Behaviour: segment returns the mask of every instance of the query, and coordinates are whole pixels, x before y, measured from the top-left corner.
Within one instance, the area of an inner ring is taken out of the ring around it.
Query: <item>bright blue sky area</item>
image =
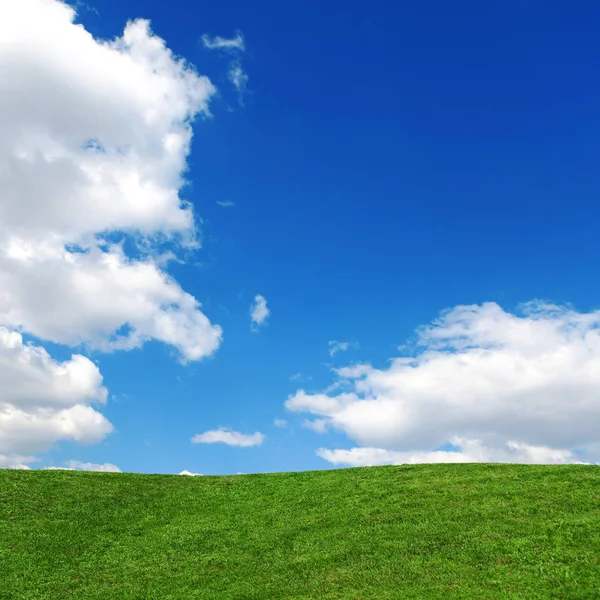
[[[595,2],[522,1],[484,2],[301,2],[89,0],[99,14],[80,9],[80,20],[94,35],[107,38],[120,34],[127,19],[145,17],[173,51],[187,59],[219,87],[220,95],[211,106],[214,119],[197,122],[185,197],[192,201],[202,222],[203,247],[196,256],[198,263],[169,267],[184,289],[197,297],[211,321],[224,327],[224,343],[211,358],[182,367],[168,348],[154,342],[137,351],[98,356],[106,384],[114,397],[102,411],[117,430],[98,446],[83,447],[62,443],[46,456],[49,464],[68,459],[116,464],[125,471],[174,473],[183,469],[208,474],[329,468],[314,452],[319,446],[351,447],[345,436],[329,433],[323,436],[298,426],[303,416],[287,415],[282,403],[300,386],[319,391],[331,381],[328,364],[342,365],[364,360],[383,367],[420,325],[431,322],[443,308],[494,300],[507,310],[535,298],[571,303],[584,312],[598,307],[598,156],[600,89],[599,5]],[[247,42],[242,64],[250,79],[243,107],[226,78],[228,56],[202,48],[201,34],[233,37],[239,29]],[[245,433],[264,432],[265,444],[251,449],[190,443],[191,435],[223,426]],[[248,310],[255,293],[264,295],[272,312],[266,327],[255,333],[250,330]],[[328,340],[358,341],[360,349],[328,356]],[[300,384],[289,377],[299,372],[314,379]],[[289,419],[289,428],[275,428],[274,418]],[[216,201],[234,201],[235,207],[223,208]]]

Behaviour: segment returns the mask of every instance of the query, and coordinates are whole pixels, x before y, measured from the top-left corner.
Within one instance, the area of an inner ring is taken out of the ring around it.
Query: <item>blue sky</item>
[[[19,456],[35,454],[32,469],[78,462],[117,465],[121,471],[213,474],[320,469],[349,465],[450,460],[448,450],[474,460],[511,460],[519,462],[571,462],[582,453],[595,463],[600,442],[584,423],[600,413],[600,346],[597,341],[600,283],[596,276],[599,180],[597,174],[600,93],[597,3],[581,2],[573,9],[563,2],[432,2],[420,3],[309,1],[295,7],[283,2],[91,1],[78,5],[76,19],[97,41],[120,37],[127,22],[143,17],[174,54],[187,60],[215,86],[207,114],[196,117],[180,198],[192,204],[201,248],[187,251],[171,240],[165,244],[181,262],[155,263],[201,303],[201,312],[223,332],[215,350],[182,365],[177,344],[153,335],[134,349],[104,351],[93,328],[91,349],[24,317],[19,321],[0,306],[1,323],[48,351],[57,362],[80,352],[98,365],[108,397],[98,410],[115,429],[88,445],[61,436],[38,451],[13,450]],[[191,443],[192,436],[222,428],[250,436],[261,433],[261,444]],[[251,326],[250,311],[257,294],[265,298],[270,313],[261,326]],[[237,90],[230,71],[236,66],[247,78],[246,89]],[[207,47],[204,39],[244,40],[224,47]],[[57,4],[56,0],[26,0],[31,4]],[[302,424],[316,418],[318,432]],[[139,233],[128,231],[129,241],[139,241]],[[333,340],[344,344],[332,356]],[[97,88],[98,105],[108,102]],[[93,134],[81,133],[81,144]]]

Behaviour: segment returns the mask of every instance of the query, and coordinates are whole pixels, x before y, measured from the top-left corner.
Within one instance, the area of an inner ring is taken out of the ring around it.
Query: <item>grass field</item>
[[[195,599],[437,599],[600,599],[600,467],[588,466],[426,465],[348,469],[297,473],[206,477],[49,471],[0,471],[0,599],[137,599],[144,600]]]

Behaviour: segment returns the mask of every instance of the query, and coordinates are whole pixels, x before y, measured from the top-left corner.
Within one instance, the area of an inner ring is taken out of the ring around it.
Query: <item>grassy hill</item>
[[[374,599],[600,599],[600,467],[588,466],[424,465],[349,469],[313,472],[209,477],[46,471],[0,471],[0,599],[137,599],[144,600],[195,599]]]

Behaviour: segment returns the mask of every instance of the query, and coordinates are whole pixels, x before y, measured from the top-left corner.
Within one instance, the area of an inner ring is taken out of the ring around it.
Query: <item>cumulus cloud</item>
[[[210,49],[220,49],[230,51],[244,51],[245,47],[244,38],[242,33],[239,30],[234,38],[224,38],[220,36],[216,36],[212,37],[206,34],[202,35],[201,38],[205,48]]]
[[[217,430],[208,431],[204,433],[195,435],[191,441],[194,443],[223,443],[231,446],[248,447],[261,445],[266,437],[263,434],[258,432],[250,435],[246,435],[226,428],[221,428]]]
[[[0,286],[5,291],[0,297],[0,322],[13,327],[20,327],[42,339],[73,346],[81,344],[103,351],[138,348],[151,339],[158,340],[178,348],[182,361],[199,359],[212,353],[219,345],[222,335],[221,328],[213,325],[199,309],[200,305],[193,296],[187,293],[150,258],[143,260],[133,260],[127,257],[120,246],[107,251],[92,246],[86,253],[61,251],[62,256],[49,256],[42,251],[29,258],[0,259]]]
[[[356,464],[376,461],[380,464],[448,459],[453,461],[562,462],[596,461],[600,456],[600,437],[595,423],[600,419],[600,311],[580,313],[569,308],[534,302],[522,305],[516,315],[505,311],[495,303],[457,307],[444,313],[430,325],[418,330],[418,340],[414,355],[393,358],[387,368],[378,369],[366,363],[334,370],[347,391],[338,394],[297,392],[286,401],[287,409],[311,414],[327,422],[327,426],[344,433],[360,446],[349,450],[319,450],[320,456],[337,463]],[[452,440],[462,453],[435,452]]]
[[[171,52],[143,18],[128,23],[120,37],[107,41],[97,39],[75,22],[75,9],[58,0],[10,0],[0,3],[0,282],[0,378],[10,379],[10,388],[0,387],[0,463],[23,464],[58,440],[99,441],[112,429],[108,421],[88,404],[106,399],[98,368],[77,353],[67,363],[55,363],[40,346],[26,346],[15,331],[51,342],[106,351],[134,349],[151,339],[176,347],[183,362],[208,356],[218,347],[223,332],[201,312],[199,303],[162,270],[166,256],[174,257],[178,247],[198,248],[193,207],[181,197],[194,117],[210,117],[209,103],[216,90],[209,80]],[[169,243],[172,250],[158,252]]]
[[[55,442],[64,439],[87,443],[99,442],[112,431],[112,426],[107,419],[89,404],[105,404],[108,390],[102,385],[102,377],[96,365],[82,355],[73,355],[70,360],[61,362],[54,361],[43,347],[24,343],[22,335],[0,326],[0,466],[10,466],[33,461],[36,453],[48,450]]]
[[[329,348],[329,353],[332,357],[339,352],[344,352],[351,348],[357,348],[360,346],[356,343],[352,342],[344,342],[333,340],[328,342]]]
[[[194,473],[187,470],[184,470],[180,472],[179,475],[188,476],[203,476],[203,474],[199,473]]]
[[[251,307],[250,311],[251,321],[251,326],[256,329],[265,323],[266,320],[270,313],[267,303],[266,299],[260,295],[256,295],[255,298],[254,303]]]

